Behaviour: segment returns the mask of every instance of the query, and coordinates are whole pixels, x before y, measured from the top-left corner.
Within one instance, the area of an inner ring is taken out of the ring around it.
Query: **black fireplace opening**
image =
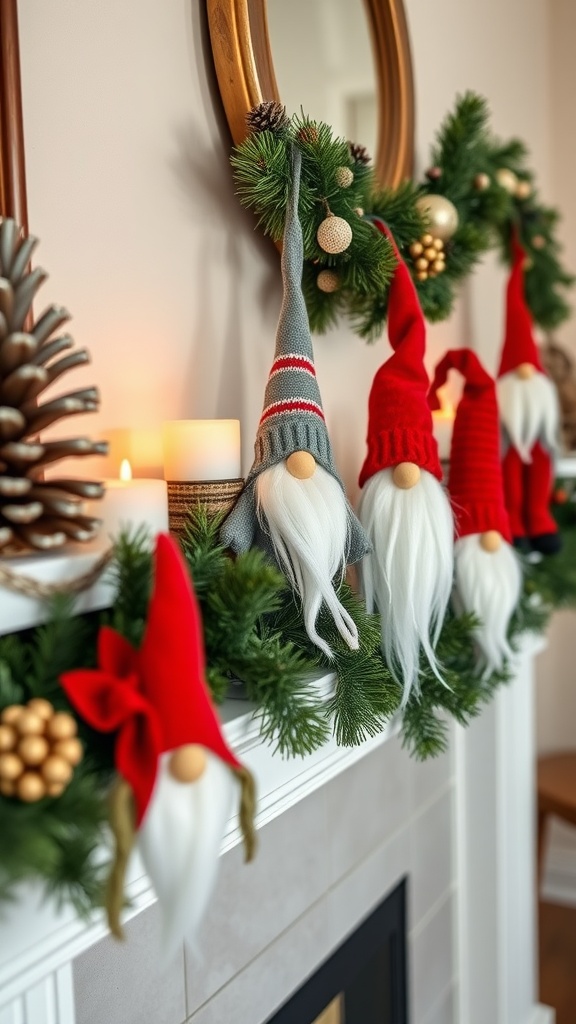
[[[283,1005],[265,1024],[315,1024],[319,1021],[328,1024],[408,1024],[407,991],[406,896],[408,880],[404,879],[394,890],[358,927],[354,932]]]

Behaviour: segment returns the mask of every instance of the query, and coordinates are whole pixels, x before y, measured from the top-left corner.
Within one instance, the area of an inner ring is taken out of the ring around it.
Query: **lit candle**
[[[139,527],[146,527],[152,540],[157,533],[168,531],[168,515],[167,486],[165,480],[155,479],[133,479],[129,461],[124,459],[120,469],[120,479],[109,479],[104,481],[106,490],[103,500],[95,502],[89,513],[103,520],[100,536],[107,540],[116,540],[122,529],[128,529],[132,535]]]
[[[432,412],[433,422],[433,433],[438,445],[439,457],[442,461],[448,461],[450,458],[450,453],[453,429],[455,417],[455,411],[452,403],[446,402],[440,410],[435,410]]]
[[[163,423],[164,476],[167,481],[214,481],[237,480],[241,477],[240,420],[177,420]]]

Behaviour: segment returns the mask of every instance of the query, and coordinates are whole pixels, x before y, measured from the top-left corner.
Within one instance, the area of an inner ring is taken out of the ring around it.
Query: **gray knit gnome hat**
[[[301,165],[301,151],[296,147],[292,148],[292,187],[287,206],[281,263],[283,282],[283,299],[276,336],[275,354],[265,391],[263,410],[255,441],[255,458],[242,492],[222,527],[221,542],[238,553],[252,547],[258,532],[258,543],[272,550],[259,529],[256,512],[255,480],[260,473],[286,459],[295,451],[306,451],[344,487],[335,465],[328,435],[316,376],[308,318],[301,286],[303,259],[303,237],[298,215],[298,205]],[[350,563],[360,560],[370,548],[368,538],[349,505],[349,548],[346,559]]]

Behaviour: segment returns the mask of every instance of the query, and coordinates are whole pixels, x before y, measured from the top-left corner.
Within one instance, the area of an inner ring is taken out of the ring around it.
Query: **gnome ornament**
[[[166,960],[176,952],[184,938],[192,938],[209,902],[215,881],[221,842],[238,782],[242,793],[240,817],[248,860],[253,854],[254,780],[226,744],[206,686],[204,654],[199,607],[179,550],[172,537],[160,534],[157,540],[154,584],[142,646],[137,651],[112,628],[101,628],[98,647],[99,668],[67,672],[60,680],[77,713],[90,725],[101,732],[115,732],[115,761],[118,777],[111,802],[111,824],[118,843],[108,891],[107,905],[110,928],[119,937],[125,868],[134,839],[157,895],[163,922],[163,954]]]
[[[442,677],[434,651],[452,589],[454,525],[449,500],[441,484],[442,475],[427,397],[429,382],[424,365],[425,324],[412,278],[383,222],[376,220],[375,225],[392,240],[398,260],[388,298],[388,334],[393,353],[376,373],[369,397],[367,455],[359,477],[362,491],[358,513],[374,550],[364,558],[361,569],[362,586],[368,610],[379,609],[382,626],[382,650],[390,671],[404,683],[403,704],[407,702],[412,689],[418,690],[419,663],[422,650],[438,679]]]
[[[497,396],[504,443],[503,466],[505,497],[514,544],[519,547],[530,548],[543,554],[553,554],[560,550],[561,541],[557,525],[549,510],[553,481],[553,458],[558,448],[560,416],[557,390],[544,371],[533,335],[531,318],[524,296],[524,272],[525,254],[515,234],[512,239],[512,267],[507,286],[505,335],[497,381]]]
[[[520,598],[522,576],[518,559],[512,547],[509,520],[505,505],[501,464],[498,413],[495,382],[482,366],[475,353],[468,348],[448,351],[437,366],[428,401],[433,410],[441,407],[437,392],[446,382],[450,370],[458,370],[465,378],[464,391],[456,412],[452,436],[448,485],[456,522],[454,607],[457,613],[474,613],[481,622],[474,633],[480,652],[479,666],[487,676],[503,667],[504,661],[513,655],[507,637],[510,620]]]
[[[333,579],[342,577],[347,563],[357,562],[369,548],[368,541],[348,502],[334,462],[315,371],[310,331],[301,284],[303,260],[303,243],[298,211],[301,153],[295,146],[292,153],[292,187],[287,209],[282,255],[283,299],[276,336],[275,354],[265,391],[264,404],[255,442],[255,459],[240,497],[222,526],[221,541],[239,554],[257,543],[275,559],[302,602],[305,626],[310,639],[330,658],[332,650],[318,632],[315,625],[323,602],[328,607],[340,635],[351,649],[358,649],[357,625],[337,598]]]

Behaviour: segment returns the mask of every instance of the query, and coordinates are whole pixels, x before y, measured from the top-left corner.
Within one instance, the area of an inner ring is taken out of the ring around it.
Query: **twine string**
[[[90,569],[76,577],[62,583],[45,583],[15,571],[5,566],[0,565],[0,584],[14,592],[38,599],[46,599],[58,594],[73,594],[81,592],[94,584],[111,561],[114,553],[114,548],[110,547],[101,555]]]

